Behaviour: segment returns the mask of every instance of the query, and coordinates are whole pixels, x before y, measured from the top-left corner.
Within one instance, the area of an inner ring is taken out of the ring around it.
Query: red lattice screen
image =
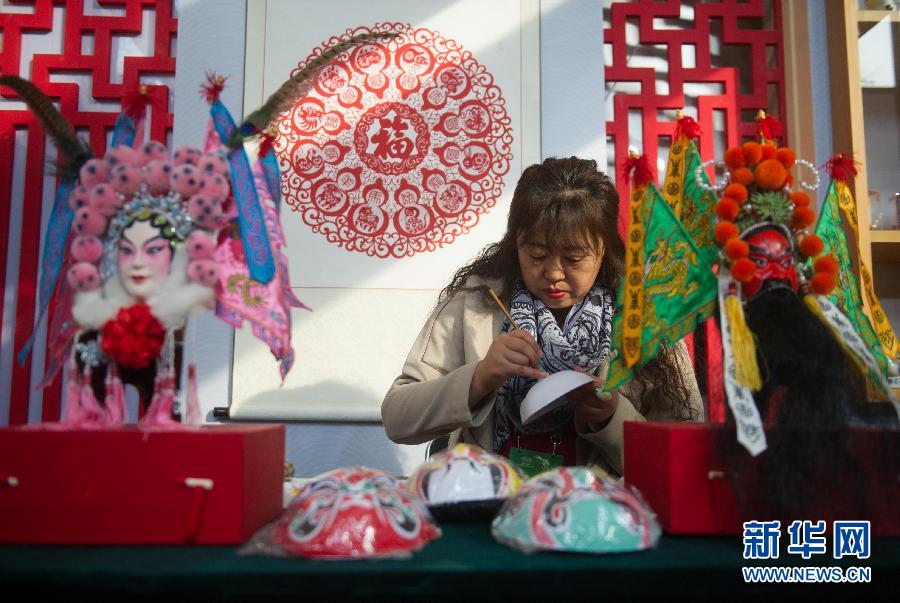
[[[606,124],[608,139],[617,158],[626,156],[629,144],[629,113],[639,112],[642,132],[642,150],[651,159],[659,156],[662,141],[664,161],[674,124],[674,111],[683,108],[698,121],[703,131],[699,146],[704,161],[725,150],[714,148],[714,113],[722,111],[726,145],[732,145],[755,136],[755,114],[760,109],[765,109],[783,121],[784,93],[784,72],[780,0],[763,0],[704,2],[639,0],[635,2],[613,2],[607,10],[610,26],[603,32],[608,55],[605,76],[608,87],[620,82],[635,82],[641,86],[638,93],[614,92],[613,112]],[[664,52],[664,68],[635,67],[628,64],[643,51],[648,54]],[[686,84],[712,84],[722,92],[695,97],[685,94]],[[629,23],[637,25],[639,40],[636,46],[626,44],[626,31]],[[656,93],[659,78],[668,83],[668,94]],[[680,18],[685,7],[694,14],[692,21]],[[619,182],[619,193],[627,203],[627,189]]]
[[[700,123],[703,134],[698,144],[703,160],[722,156],[726,147],[756,136],[755,115],[760,108],[784,121],[784,66],[780,0],[723,0],[719,2],[637,0],[633,2],[613,2],[606,10],[607,27],[604,31],[607,59],[605,74],[607,90],[612,92],[612,112],[606,124],[611,165],[619,165],[618,159],[626,156],[630,144],[638,144],[654,166],[664,165],[674,124],[674,111],[683,109]],[[724,395],[720,380],[714,374],[705,375],[698,365],[700,382],[707,381],[708,415],[712,421],[724,420]],[[715,323],[711,322],[698,331],[709,355],[706,367],[715,366],[720,351]],[[627,216],[629,194],[626,182],[619,178],[616,183],[620,196],[620,215]],[[638,120],[640,133],[630,132]],[[637,41],[627,39],[636,31]]]
[[[29,78],[58,103],[62,112],[89,141],[97,155],[103,154],[124,93],[151,79],[174,76],[175,62],[173,51],[178,20],[173,16],[172,0],[68,0],[6,0],[11,9],[0,12],[1,47],[0,72]],[[53,173],[53,166],[46,166],[47,148],[43,130],[24,105],[8,105],[17,98],[11,90],[0,88],[0,165],[0,229],[5,239],[19,244],[0,244],[0,283],[4,283],[3,297],[6,309],[2,326],[3,362],[12,364],[11,377],[3,382],[0,396],[9,395],[9,416],[0,416],[0,424],[22,424],[28,421],[29,404],[42,403],[40,416],[44,421],[60,418],[60,380],[41,394],[32,392],[32,357],[21,367],[12,357],[21,349],[31,332],[36,316],[37,288],[45,173]],[[169,99],[169,86],[149,84],[149,94],[154,101],[149,116],[150,137],[165,142],[173,122]],[[125,52],[114,52],[117,44],[139,35],[148,22],[152,24],[149,56],[125,56],[121,81],[113,81],[113,67]],[[27,37],[43,35],[61,38],[62,53],[27,55]],[[24,196],[13,198],[13,164],[24,163]],[[110,104],[108,111],[86,109],[79,104],[79,95]],[[59,81],[72,74],[89,76],[91,90],[79,90],[79,83]],[[17,157],[16,131],[27,131],[24,161]],[[7,288],[7,265],[19,273],[17,281]],[[22,208],[21,224],[11,224],[14,206]],[[60,16],[62,27],[54,30],[54,12]],[[43,353],[44,346],[36,346],[35,353]]]

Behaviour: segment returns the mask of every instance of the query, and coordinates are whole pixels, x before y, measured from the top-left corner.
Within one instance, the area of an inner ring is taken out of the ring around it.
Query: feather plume
[[[343,52],[354,46],[378,40],[394,38],[400,35],[395,33],[367,33],[354,36],[345,41],[327,48],[300,71],[282,84],[265,102],[261,107],[247,116],[228,142],[229,148],[236,148],[243,144],[245,139],[267,131],[274,118],[282,112],[293,106],[305,93],[303,86],[317,71]]]
[[[12,75],[0,75],[0,85],[9,87],[16,91],[38,119],[47,133],[53,140],[62,156],[63,171],[77,173],[81,166],[94,155],[87,144],[78,138],[72,126],[53,104],[51,99],[33,83],[20,77]]]

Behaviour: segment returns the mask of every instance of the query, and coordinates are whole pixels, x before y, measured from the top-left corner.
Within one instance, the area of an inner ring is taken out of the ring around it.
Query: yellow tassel
[[[759,391],[763,385],[759,370],[757,360],[755,337],[746,324],[741,303],[736,295],[727,295],[725,299],[725,310],[730,332],[735,366],[735,378],[738,383],[754,391]]]

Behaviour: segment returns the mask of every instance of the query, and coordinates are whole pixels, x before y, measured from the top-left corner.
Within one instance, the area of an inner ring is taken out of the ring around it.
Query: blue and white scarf
[[[595,285],[583,299],[571,308],[561,329],[550,310],[518,281],[514,290],[509,312],[518,326],[533,336],[543,352],[539,368],[549,373],[580,367],[594,374],[598,367],[609,355],[614,306],[612,296],[602,287]],[[567,404],[526,426],[521,425],[520,404],[536,380],[532,378],[513,376],[497,389],[495,408],[494,449],[498,450],[512,433],[551,433],[559,430],[572,419],[572,410]],[[510,331],[512,327],[508,319],[504,319],[501,334]]]

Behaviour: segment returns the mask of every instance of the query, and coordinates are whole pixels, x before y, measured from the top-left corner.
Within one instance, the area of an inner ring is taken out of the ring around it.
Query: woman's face
[[[161,287],[168,275],[172,257],[172,252],[167,240],[162,237],[159,230],[148,221],[137,221],[123,231],[119,246],[118,261],[119,275],[123,286],[130,295],[146,300]]]
[[[561,310],[569,308],[585,297],[595,282],[600,269],[603,257],[603,249],[596,250],[589,244],[564,247],[561,253],[552,253],[541,234],[532,234],[527,239],[521,235],[518,240],[518,259],[525,287],[551,310]]]

